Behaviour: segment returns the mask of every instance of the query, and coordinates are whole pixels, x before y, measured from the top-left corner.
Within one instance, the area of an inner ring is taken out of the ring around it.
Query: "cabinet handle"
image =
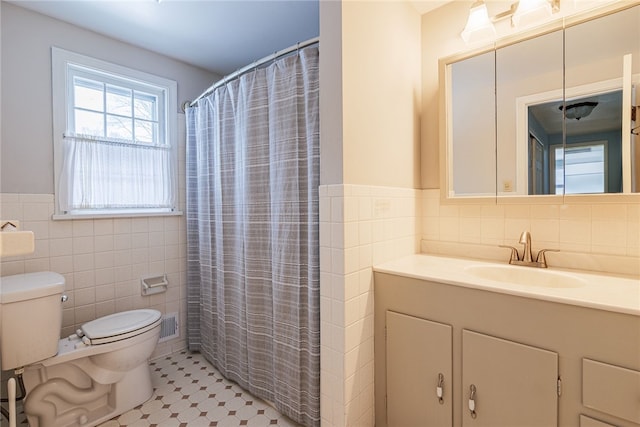
[[[440,404],[444,403],[443,395],[444,387],[444,376],[441,372],[438,375],[438,381],[436,389],[436,394],[438,398]]]
[[[476,386],[473,384],[471,384],[470,389],[470,394],[469,398],[468,405],[470,412],[471,418],[475,419],[477,416],[475,409],[476,403],[475,405]]]

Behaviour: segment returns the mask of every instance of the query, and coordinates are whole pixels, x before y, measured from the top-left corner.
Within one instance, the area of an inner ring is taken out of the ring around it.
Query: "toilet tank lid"
[[[38,272],[34,273],[29,273],[0,277],[0,304],[11,303],[49,296],[56,294],[61,294],[64,292],[65,280],[63,276],[54,272]]]

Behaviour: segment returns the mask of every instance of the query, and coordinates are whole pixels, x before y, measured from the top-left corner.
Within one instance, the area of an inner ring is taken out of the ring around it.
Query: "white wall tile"
[[[131,231],[134,233],[148,233],[149,231],[149,222],[148,218],[144,217],[140,217],[142,218],[132,218],[131,221],[132,227]]]
[[[73,221],[51,221],[49,225],[49,236],[51,239],[62,238],[71,238],[73,235]]]
[[[34,239],[37,240],[49,239],[49,222],[45,220],[46,221],[39,221],[23,220],[20,225],[21,230],[26,230],[33,231],[34,235]]]
[[[130,234],[118,234],[114,236],[114,249],[117,250],[122,250],[131,249],[132,245],[132,235]]]
[[[94,251],[94,236],[84,236],[80,237],[73,237],[73,255],[80,254],[92,254]]]
[[[89,253],[77,254],[74,253],[74,272],[92,271],[95,267],[93,253]]]
[[[549,218],[545,219],[535,218],[531,220],[531,233],[535,238],[535,242],[532,237],[532,243],[541,249],[540,244],[544,244],[546,249],[549,245],[552,248],[556,248],[559,241],[560,231],[560,220],[556,218]]]
[[[49,258],[39,258],[37,259],[25,259],[24,264],[24,272],[27,273],[45,271],[50,271],[50,265]]]
[[[50,259],[50,266],[51,270],[57,272],[61,274],[66,273],[73,273],[73,260],[72,256],[52,256]]]
[[[89,287],[90,288],[79,289],[74,292],[74,301],[73,301],[76,306],[80,306],[95,303],[95,288]]]
[[[497,244],[507,244],[515,246],[521,232],[525,230],[531,231],[534,250],[548,248],[571,252],[625,256],[629,257],[627,263],[631,265],[640,254],[640,204],[605,203],[582,204],[517,204],[497,205],[493,203],[475,205],[461,205],[458,212],[453,208],[440,206],[437,194],[438,190],[423,190],[422,195],[422,239],[428,242],[439,242],[456,243],[456,237],[451,225],[456,219],[460,219],[458,242],[463,243],[472,243],[493,246]],[[472,219],[477,217],[480,211],[480,240],[474,230],[474,223]],[[612,264],[606,270],[616,272],[616,265]],[[376,260],[376,249],[374,245],[374,263]]]
[[[100,219],[94,221],[94,235],[97,236],[106,235],[110,235],[114,233],[114,219]]]
[[[0,212],[21,221],[22,228],[34,231],[36,239],[35,253],[20,257],[3,258],[0,264],[0,275],[5,275],[47,270],[59,272],[65,277],[65,288],[69,298],[64,307],[63,333],[70,333],[82,323],[103,315],[132,308],[153,306],[163,310],[168,307],[184,312],[186,305],[181,297],[186,281],[186,235],[183,218],[177,217],[128,218],[52,221],[53,195],[22,195],[0,194]],[[175,282],[167,293],[152,299],[140,295],[139,278],[151,270],[164,273],[165,268]],[[168,342],[177,349],[184,347],[185,341],[181,339]]]
[[[130,234],[132,231],[132,219],[130,218],[118,218],[113,220],[114,228],[114,234]]]
[[[23,206],[23,221],[49,221],[49,206],[45,203],[24,203]]]
[[[111,233],[106,235],[96,235],[94,238],[94,252],[105,252],[114,250],[114,237]]]
[[[321,409],[330,406],[331,410],[325,410],[323,420],[326,425],[343,426],[350,421],[357,423],[367,419],[368,425],[373,425],[373,389],[372,385],[373,347],[373,298],[372,265],[407,254],[414,253],[419,246],[421,222],[420,217],[423,205],[422,200],[414,200],[422,194],[413,190],[355,185],[320,187],[320,194],[329,194],[331,201],[330,206],[321,207],[321,221],[326,210],[330,208],[331,238],[322,240],[331,247],[321,247],[321,271],[331,271],[332,274],[321,274],[321,294],[326,305],[332,300],[332,324],[323,323],[324,327],[331,330],[321,332],[324,344],[331,339],[331,345],[322,347],[321,383],[323,387]],[[335,375],[336,363],[342,367]],[[327,308],[322,310],[326,317]]]
[[[73,255],[73,242],[72,238],[57,238],[48,240],[49,246],[49,254],[53,257],[69,255]]]
[[[93,236],[94,234],[93,224],[94,220],[73,220],[72,225],[73,237]]]

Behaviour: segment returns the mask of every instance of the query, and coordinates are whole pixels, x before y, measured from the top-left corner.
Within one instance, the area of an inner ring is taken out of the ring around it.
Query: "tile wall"
[[[320,186],[321,346],[321,413],[323,426],[374,426],[373,282],[372,277],[372,265],[418,252],[420,235],[419,228],[420,190],[350,185]]]
[[[505,244],[520,247],[518,240],[521,232],[528,229],[531,233],[533,249],[557,249],[561,252],[548,253],[548,259],[551,266],[640,275],[640,203],[558,204],[485,204],[445,205],[440,202],[439,190],[422,190],[422,252],[450,252],[459,249],[463,255],[500,260],[508,259],[508,249],[498,249],[496,245]]]
[[[530,229],[534,240],[534,249],[557,248],[563,252],[549,255],[549,261],[556,264],[577,259],[586,264],[567,266],[636,274],[640,264],[640,204],[550,205],[441,205],[438,191],[351,185],[320,186],[321,304],[321,406],[323,426],[374,426],[373,288],[372,265],[419,252],[444,253],[500,259],[505,254],[495,246],[503,243],[516,245],[521,230]],[[53,195],[0,194],[0,217],[21,220],[21,229],[35,231],[36,253],[24,257],[2,258],[0,275],[47,270],[59,272],[66,278],[69,300],[64,304],[63,334],[69,334],[82,323],[100,316],[132,308],[153,307],[165,313],[180,312],[180,338],[161,343],[153,357],[174,352],[185,348],[186,280],[186,238],[184,216],[52,221]],[[140,276],[167,273],[170,285],[167,293],[146,297],[140,295]]]
[[[520,233],[526,229],[532,233],[534,250],[545,248],[558,249],[562,252],[549,253],[547,258],[551,266],[584,269],[640,276],[640,204],[634,203],[564,204],[507,204],[441,205],[439,190],[423,190],[347,185],[332,185],[320,187],[321,301],[321,399],[322,426],[347,426],[370,427],[374,425],[373,355],[373,297],[372,266],[399,257],[422,252],[503,261],[510,254],[496,245],[507,244],[517,246]]]
[[[72,220],[51,220],[54,207],[54,197],[49,194],[12,194],[2,193],[0,197],[0,217],[4,220],[19,220],[21,229],[34,231],[35,237],[35,252],[27,256],[3,258],[0,264],[1,276],[40,271],[54,271],[65,276],[68,301],[63,304],[63,321],[62,336],[69,335],[83,323],[108,314],[136,308],[154,308],[164,313],[179,312],[180,337],[159,344],[153,357],[174,352],[185,347],[186,325],[186,230],[183,216]],[[167,292],[149,296],[142,296],[140,278],[150,275],[160,275],[167,273],[169,284]]]

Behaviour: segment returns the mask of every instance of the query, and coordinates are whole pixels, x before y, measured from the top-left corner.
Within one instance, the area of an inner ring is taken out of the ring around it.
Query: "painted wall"
[[[182,326],[186,325],[186,230],[184,216],[73,220],[53,221],[53,158],[50,49],[52,45],[178,81],[178,102],[195,98],[218,77],[214,74],[3,2],[0,6],[2,27],[2,74],[1,164],[0,219],[20,220],[22,229],[35,231],[35,252],[29,256],[3,258],[0,264],[0,276],[48,270],[58,272],[65,277],[68,300],[63,306],[63,335],[68,335],[84,322],[112,313],[129,309],[153,307],[164,313],[179,312]],[[185,210],[185,138],[184,115],[178,114],[179,209]],[[146,297],[140,294],[140,280],[143,276],[168,274],[169,287],[168,292]],[[183,326],[180,338],[158,344],[156,355],[166,354],[185,347],[185,330]]]
[[[420,164],[419,127],[421,86],[420,79],[420,17],[408,2],[376,2],[344,1],[340,2],[321,2],[321,31],[323,56],[321,70],[321,83],[326,103],[321,103],[321,112],[331,111],[331,116],[322,116],[322,152],[329,152],[331,157],[323,155],[323,183],[337,183],[415,188],[420,187]]]
[[[78,53],[161,76],[178,82],[178,102],[195,98],[219,76],[183,63],[24,9],[2,1],[1,34],[2,70],[2,147],[0,185],[0,193],[53,194],[53,163],[51,77],[51,45]]]
[[[439,167],[439,122],[440,118],[439,77],[439,59],[461,51],[466,48],[459,34],[464,28],[469,9],[470,3],[462,1],[454,1],[423,15],[421,29],[422,110],[421,123],[421,188],[439,188],[440,184]]]
[[[319,75],[321,88],[320,93],[321,159],[320,182],[324,185],[343,183],[343,103],[342,99],[343,91],[342,68],[342,4],[338,1],[321,1],[319,8],[320,18],[321,56]]]

